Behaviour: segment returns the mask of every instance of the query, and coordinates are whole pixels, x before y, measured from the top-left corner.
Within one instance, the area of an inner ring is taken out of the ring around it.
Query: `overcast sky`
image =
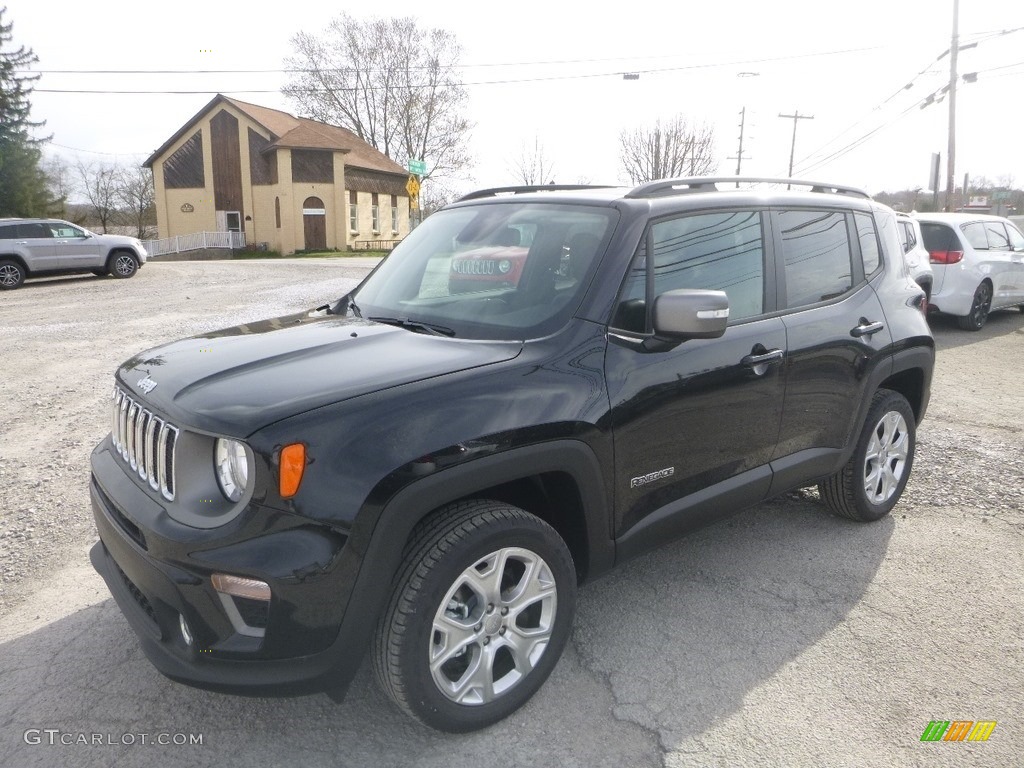
[[[355,16],[412,15],[424,26],[450,30],[463,46],[474,167],[466,187],[514,184],[514,161],[537,139],[553,165],[556,182],[625,183],[617,156],[619,132],[679,113],[715,126],[720,174],[735,173],[741,108],[747,107],[743,174],[775,176],[787,174],[794,121],[778,114],[814,115],[797,126],[795,176],[862,186],[873,192],[927,186],[931,152],[942,152],[944,180],[949,102],[918,106],[948,81],[950,44],[953,0],[859,0],[855,3],[747,0],[610,3],[519,0],[515,3],[407,2],[340,4],[257,2],[160,3],[117,0],[56,4],[39,0],[5,0],[16,43],[34,48],[43,75],[33,99],[33,118],[45,120],[53,139],[49,151],[74,160],[140,162],[219,92],[258,104],[295,112],[278,90],[286,78],[280,71],[297,31],[318,32],[342,9]],[[1019,0],[960,0],[960,44],[979,43],[960,53],[960,73],[977,72],[977,81],[958,88],[956,177],[1010,178],[1024,186],[1024,3]],[[264,70],[247,74],[82,74],[81,70]],[[201,91],[192,94],[128,95],[126,90]],[[108,93],[50,93],[46,90],[112,91]],[[641,72],[639,80],[623,81],[622,72]]]

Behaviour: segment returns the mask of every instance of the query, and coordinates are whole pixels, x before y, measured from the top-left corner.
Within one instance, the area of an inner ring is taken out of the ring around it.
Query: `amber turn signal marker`
[[[298,492],[306,462],[304,445],[299,443],[285,446],[281,451],[280,456],[279,479],[279,491],[282,498],[290,498]]]

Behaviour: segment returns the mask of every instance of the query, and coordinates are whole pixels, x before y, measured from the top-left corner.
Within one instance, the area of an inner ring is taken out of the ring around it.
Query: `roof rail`
[[[499,187],[475,191],[461,197],[455,202],[460,202],[505,194],[518,194],[548,191],[567,191],[591,189],[603,189],[610,188],[610,185],[562,184],[549,184],[545,185],[534,185]]]
[[[867,192],[858,188],[821,182],[780,178],[746,177],[690,177],[686,178],[657,180],[645,183],[636,187],[627,194],[626,198],[650,198],[695,192],[718,191],[718,184],[760,183],[793,185],[810,187],[810,192],[841,194],[870,198]]]

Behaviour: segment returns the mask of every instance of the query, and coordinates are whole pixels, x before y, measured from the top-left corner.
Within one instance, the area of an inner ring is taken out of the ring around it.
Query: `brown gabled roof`
[[[405,169],[347,129],[304,118],[299,118],[282,111],[252,104],[219,94],[184,125],[166,142],[146,159],[144,166],[150,168],[157,158],[179,139],[191,130],[196,122],[220,103],[228,103],[260,125],[271,134],[271,141],[265,152],[276,148],[338,150],[346,153],[345,165],[377,172],[407,176]]]

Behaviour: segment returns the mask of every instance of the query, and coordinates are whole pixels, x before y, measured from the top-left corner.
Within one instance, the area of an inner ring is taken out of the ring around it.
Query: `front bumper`
[[[295,515],[256,507],[242,516],[249,519],[217,538],[213,532],[189,528],[171,520],[158,502],[123,470],[105,440],[94,452],[90,494],[99,540],[89,555],[155,668],[172,679],[197,686],[238,693],[294,693],[338,688],[353,675],[364,648],[352,648],[340,631],[351,585],[344,557],[346,537]],[[227,602],[234,599],[213,589],[209,575],[218,572],[268,581],[273,596],[262,617],[243,604],[242,632]],[[193,641],[188,643],[180,630],[183,616]],[[254,632],[247,622],[264,625]]]

